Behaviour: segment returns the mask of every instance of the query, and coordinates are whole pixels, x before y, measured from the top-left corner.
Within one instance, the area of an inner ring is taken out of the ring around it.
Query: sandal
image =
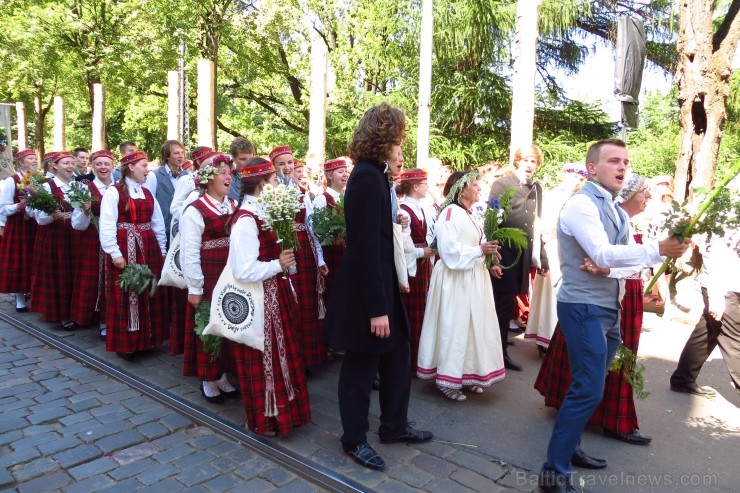
[[[437,387],[444,396],[453,401],[461,402],[466,400],[466,396],[462,393],[462,391],[458,389],[445,388],[441,387]]]
[[[470,386],[465,386],[466,390],[467,390],[475,394],[483,394],[484,390],[481,386],[477,385],[468,385]]]

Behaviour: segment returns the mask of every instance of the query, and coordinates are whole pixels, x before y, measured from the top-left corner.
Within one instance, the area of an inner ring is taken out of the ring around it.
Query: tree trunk
[[[538,23],[541,0],[518,0],[517,5],[516,34],[513,50],[512,102],[510,157],[510,164],[517,148],[532,143],[535,95],[536,54],[538,35]]]
[[[724,125],[726,118],[726,103],[729,93],[732,60],[740,38],[740,19],[737,15],[740,0],[733,0],[725,19],[715,35],[713,27],[715,0],[682,0],[679,9],[679,36],[677,48],[679,58],[677,71],[678,91],[678,101],[680,108],[680,149],[677,161],[674,188],[675,199],[679,201],[693,196],[693,190],[699,187],[711,187]]]
[[[35,138],[35,143],[34,147],[40,159],[45,154],[44,137],[44,128],[45,112],[43,111],[42,100],[41,87],[37,85],[37,90],[34,96],[34,110]]]

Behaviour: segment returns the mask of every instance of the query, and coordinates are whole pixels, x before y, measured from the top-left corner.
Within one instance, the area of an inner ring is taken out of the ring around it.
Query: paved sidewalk
[[[387,462],[386,471],[376,472],[359,467],[342,452],[338,439],[341,430],[336,399],[336,385],[340,362],[333,362],[313,370],[309,385],[313,423],[274,441],[281,446],[348,477],[374,491],[396,492],[411,491],[453,492],[458,491],[536,491],[536,475],[543,461],[555,411],[544,407],[542,398],[532,387],[541,361],[534,346],[516,337],[516,346],[510,349],[513,358],[525,366],[524,372],[508,372],[504,381],[462,403],[453,403],[439,394],[432,383],[413,380],[409,417],[417,427],[434,431],[434,442],[411,446],[380,444],[376,433],[379,410],[376,399],[372,402],[370,442]],[[692,327],[647,313],[639,354],[646,358],[646,386],[653,394],[637,404],[642,432],[654,436],[649,447],[638,447],[603,437],[599,428],[588,428],[583,438],[583,449],[610,462],[604,471],[578,471],[585,491],[596,492],[701,492],[734,492],[740,479],[736,463],[740,445],[740,396],[731,387],[722,359],[713,354],[701,374],[699,383],[717,388],[721,395],[711,400],[668,391],[668,378]],[[240,401],[219,405],[206,403],[198,392],[196,379],[181,376],[181,358],[168,355],[164,346],[133,362],[126,362],[106,353],[95,329],[84,329],[71,333],[56,330],[33,313],[19,317],[161,388],[186,399],[240,426],[245,421]],[[242,480],[265,481],[270,488],[286,486],[260,476],[244,478],[235,470],[221,472],[214,457],[209,472],[187,486],[209,490],[208,482],[235,474]],[[205,430],[186,424],[165,433],[198,439]],[[0,310],[16,317],[11,298],[0,295]],[[213,447],[195,447],[194,454],[213,454]],[[14,359],[0,363],[0,371],[15,367]],[[12,412],[1,399],[0,413]],[[28,458],[21,462],[11,461],[16,467],[26,465]],[[167,434],[151,443],[170,438]],[[94,409],[80,411],[94,415]],[[99,408],[111,405],[100,401]],[[300,484],[293,476],[290,484]],[[38,460],[49,457],[41,452]]]
[[[82,365],[21,331],[0,322],[0,490],[24,493],[59,491],[69,493],[150,491],[155,492],[199,491],[210,492],[239,491],[261,492],[280,491],[305,492],[319,491],[315,486],[249,451],[240,445],[194,423],[151,399],[143,396],[129,387]]]

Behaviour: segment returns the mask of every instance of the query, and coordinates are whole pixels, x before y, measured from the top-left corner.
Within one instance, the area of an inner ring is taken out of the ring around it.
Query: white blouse
[[[463,229],[475,228],[480,236],[480,243],[487,241],[482,228],[473,214],[470,214],[461,207],[454,205],[450,205],[441,211],[439,218],[436,224],[437,244],[441,259],[448,268],[455,270],[469,270],[474,268],[476,261],[483,256],[481,244],[473,245],[460,242]]]
[[[86,230],[91,223],[90,215],[84,212],[82,208],[78,207],[73,210],[71,221],[72,223],[72,227],[76,230]],[[104,196],[107,189],[113,185],[113,181],[108,185],[106,185],[96,177],[92,183],[96,186],[100,193]]]
[[[265,262],[258,260],[260,243],[258,238],[259,232],[256,221],[251,216],[241,216],[232,226],[229,254],[229,261],[234,277],[241,282],[257,282],[264,281],[282,272],[282,268],[278,259]],[[247,210],[259,215],[261,211],[256,196],[245,195],[244,200],[240,208]],[[291,268],[290,273],[294,273],[296,268]]]
[[[179,221],[185,206],[184,202],[191,192],[195,191],[197,189],[194,178],[194,174],[188,173],[179,177],[175,183],[175,187],[172,201],[170,207],[170,213],[173,221]]]
[[[314,210],[317,209],[324,208],[327,206],[327,202],[326,198],[322,192],[315,197],[312,205]],[[326,192],[333,198],[335,202],[339,202],[341,194],[333,189],[331,188],[326,188]]]
[[[431,245],[434,240],[434,228],[436,211],[431,207],[431,211],[426,208],[416,199],[406,196],[400,202],[401,205],[407,205],[412,211],[418,220],[426,223],[427,228],[426,239],[427,245]],[[410,238],[410,227],[408,228],[409,236],[409,241],[411,241],[411,246],[404,245],[404,250],[406,251],[412,248],[417,258],[422,258],[424,254],[424,249],[415,247],[413,246],[413,242]],[[410,219],[408,212],[404,209],[399,207],[399,213],[408,218],[410,223]],[[404,239],[405,243],[407,241],[405,237]]]
[[[10,216],[18,212],[18,204],[14,202],[14,197],[16,189],[16,184],[12,175],[11,176],[3,180],[3,185],[2,190],[0,193],[0,214],[6,217]],[[21,173],[15,173],[20,179],[24,175]]]
[[[117,237],[118,209],[119,197],[118,189],[111,185],[104,194],[101,204],[101,215],[99,223],[100,230],[99,235],[102,249],[114,259],[124,256],[118,246]],[[151,225],[156,237],[162,253],[162,255],[166,255],[166,239],[164,222],[160,208],[156,198],[154,201],[154,210],[151,221]],[[141,199],[145,198],[142,185],[127,177],[125,181],[129,195],[133,199]]]
[[[183,274],[187,285],[189,294],[198,295],[203,295],[204,276],[202,271],[200,254],[203,234],[205,230],[205,222],[201,212],[194,207],[187,207],[182,213],[180,220],[180,256]],[[208,196],[210,203],[204,197],[199,199],[205,206],[218,215],[232,214],[235,210],[235,204],[227,197],[221,202],[212,197]]]

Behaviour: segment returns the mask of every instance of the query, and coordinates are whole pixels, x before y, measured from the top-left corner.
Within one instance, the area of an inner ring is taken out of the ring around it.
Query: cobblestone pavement
[[[25,493],[48,491],[79,492],[124,492],[145,491],[160,492],[195,491],[214,492],[237,491],[263,492],[276,491],[310,492],[319,490],[314,485],[203,426],[198,425],[129,387],[83,365],[24,333],[0,321],[0,489]]]
[[[151,489],[155,491],[315,491],[317,487],[202,426],[198,426],[171,410],[47,347],[35,339],[0,323],[0,463],[0,490],[38,491],[56,488],[65,491],[104,491]],[[503,382],[461,404],[448,401],[428,382],[413,380],[409,417],[420,428],[434,431],[435,441],[418,445],[382,445],[377,436],[379,409],[375,398],[371,408],[370,442],[387,462],[386,470],[378,473],[358,466],[342,452],[338,439],[341,429],[336,398],[339,361],[312,369],[309,384],[313,423],[273,441],[286,449],[359,483],[369,490],[385,492],[536,491],[536,475],[542,463],[555,414],[532,387],[540,361],[534,346],[517,338],[511,356],[526,367],[523,372],[509,372]],[[600,472],[578,471],[583,490],[612,492],[735,491],[739,476],[736,465],[740,428],[740,397],[728,385],[727,371],[714,354],[701,373],[701,383],[715,387],[722,395],[712,400],[669,392],[667,380],[691,327],[647,314],[640,350],[647,363],[646,382],[652,396],[637,403],[642,431],[655,437],[650,447],[637,447],[603,437],[598,428],[588,428],[582,444],[586,452],[609,460],[609,468]],[[11,298],[0,294],[0,311],[28,322],[152,384],[236,424],[244,425],[243,409],[237,400],[218,405],[205,402],[200,395],[196,378],[181,376],[181,358],[169,355],[165,345],[130,363],[106,353],[94,327],[65,333],[33,314],[15,314]]]

